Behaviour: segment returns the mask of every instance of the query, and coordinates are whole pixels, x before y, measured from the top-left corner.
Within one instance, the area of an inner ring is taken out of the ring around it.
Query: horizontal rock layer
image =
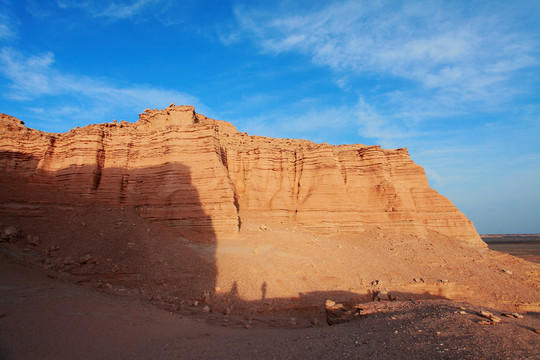
[[[359,232],[371,227],[425,236],[430,229],[473,243],[482,244],[472,223],[447,199],[430,188],[423,169],[411,160],[406,149],[385,150],[378,146],[317,144],[304,140],[274,139],[239,133],[232,124],[207,118],[195,112],[193,106],[171,106],[163,110],[146,110],[137,123],[117,122],[86,126],[61,134],[50,134],[27,128],[21,121],[6,115],[0,115],[0,168],[5,174],[15,176],[18,180],[42,185],[50,191],[62,191],[116,206],[128,206],[136,208],[142,216],[158,221],[165,221],[181,230],[216,236],[236,234],[243,222],[292,222],[318,233]]]

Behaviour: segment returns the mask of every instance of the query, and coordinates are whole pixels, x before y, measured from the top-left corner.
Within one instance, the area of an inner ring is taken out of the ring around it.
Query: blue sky
[[[197,111],[210,117],[232,122],[238,129],[256,135],[308,139],[316,142],[378,144],[386,148],[407,147],[413,160],[425,168],[431,186],[449,199],[473,221],[480,233],[540,233],[540,21],[540,2],[531,1],[279,1],[271,3],[254,1],[126,0],[109,1],[63,0],[0,0],[0,111],[20,118],[31,128],[60,133],[76,126],[119,120],[134,121],[145,108],[164,108],[171,103],[195,105]]]

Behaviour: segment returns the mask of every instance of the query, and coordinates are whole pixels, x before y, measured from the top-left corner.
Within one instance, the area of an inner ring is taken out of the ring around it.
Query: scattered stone
[[[226,308],[224,312],[224,315],[228,315],[226,316],[230,315],[231,311],[231,309],[230,308]]]
[[[339,243],[337,247],[341,249],[343,246],[340,244]]]
[[[204,306],[202,310],[204,313],[208,313],[210,312],[210,308],[207,304],[205,307]]]
[[[247,329],[249,329],[253,326],[249,323],[247,323],[243,326]]]
[[[373,291],[373,296],[372,300],[375,301],[393,301],[397,300],[397,295],[394,294],[394,293],[386,291],[375,291],[374,293]]]
[[[507,274],[512,275],[512,271],[507,269],[505,269],[503,270],[501,271]]]
[[[488,319],[492,316],[494,315],[490,312],[482,310],[477,314],[480,316]]]
[[[327,307],[325,308],[333,307],[337,304],[334,301],[330,300],[326,300],[325,306]]]
[[[78,262],[79,262],[80,265],[84,265],[91,261],[94,258],[89,254],[86,255],[80,258]]]
[[[540,334],[540,329],[535,329],[534,331],[538,334]]]
[[[36,246],[37,246],[41,243],[40,242],[39,236],[35,236],[29,235],[27,237],[27,241],[29,245]]]
[[[289,324],[292,325],[296,325],[297,323],[297,319],[293,317],[292,316],[289,320]]]
[[[447,283],[450,281],[446,279],[441,279],[440,278],[439,283]]]
[[[379,280],[375,280],[371,282],[372,287],[373,286],[376,286],[380,284],[380,281]]]
[[[328,325],[333,325],[342,323],[350,321],[355,317],[351,310],[346,310],[342,304],[337,304],[333,301],[327,299],[325,308],[327,321]]]
[[[259,226],[259,230],[264,231],[268,229],[266,225],[265,224],[261,224],[263,225]]]
[[[503,316],[511,318],[523,319],[523,315],[521,315],[517,313],[502,313]]]
[[[1,231],[0,236],[0,240],[10,242],[14,242],[22,238],[22,231],[18,229],[14,226],[9,226],[7,227]]]
[[[494,325],[494,323],[490,321],[486,320],[480,320],[482,321],[478,321],[477,324],[482,325]]]
[[[381,307],[377,302],[373,302],[369,304],[358,304],[354,307],[355,311],[354,316],[356,317],[361,316],[365,316],[379,312],[379,311]]]
[[[485,318],[489,320],[492,324],[501,322],[501,318],[492,314],[491,312],[485,311],[481,311],[477,314],[480,316]]]
[[[467,312],[463,310],[462,310],[458,312],[460,313],[459,314],[463,315],[467,314]]]
[[[193,306],[196,306],[194,307],[198,306],[199,303],[196,299],[193,303]]]
[[[426,281],[422,278],[415,278],[412,280],[416,283],[423,283]]]
[[[320,322],[318,318],[313,318],[311,321],[312,326],[317,326],[319,323]]]
[[[210,292],[204,292],[203,296],[203,300],[205,304],[208,304],[210,301]]]

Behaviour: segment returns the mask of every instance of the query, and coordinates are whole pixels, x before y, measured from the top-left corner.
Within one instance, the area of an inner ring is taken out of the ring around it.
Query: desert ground
[[[378,312],[341,324],[329,326],[322,322],[314,326],[275,326],[252,319],[252,327],[246,328],[248,316],[240,316],[227,327],[209,322],[202,313],[197,315],[184,315],[164,310],[146,301],[123,295],[113,294],[57,278],[57,273],[22,264],[3,254],[0,258],[0,290],[1,294],[0,311],[0,358],[5,359],[264,359],[386,359],[390,358],[409,359],[538,359],[540,351],[539,335],[533,331],[540,325],[540,317],[537,312],[523,313],[523,319],[504,317],[498,310],[491,310],[503,320],[495,325],[481,325],[482,317],[477,314],[486,308],[444,300],[411,300],[381,303]]]
[[[139,217],[131,209],[106,207],[58,195],[54,203],[43,201],[36,205],[15,206],[13,201],[3,203],[0,284],[0,358],[5,359],[231,359],[235,358],[258,359],[364,359],[538,359],[540,352],[538,293],[539,265],[488,249],[455,244],[455,240],[434,234],[428,239],[376,231],[350,238],[317,236],[291,225],[268,225],[246,224],[239,236],[214,243],[200,243],[179,239],[175,231]],[[324,302],[328,299],[344,304],[345,308],[360,310],[341,324],[328,325]],[[33,195],[12,185],[4,198],[21,199]],[[483,310],[495,316],[490,319],[480,315]]]

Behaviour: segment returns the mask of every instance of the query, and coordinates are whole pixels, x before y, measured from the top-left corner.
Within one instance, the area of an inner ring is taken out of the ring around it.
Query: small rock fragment
[[[22,231],[18,229],[14,226],[9,226],[1,231],[0,236],[0,240],[11,242],[14,242],[18,240],[18,239],[22,237]]]
[[[397,300],[397,296],[394,293],[386,291],[375,291],[373,294],[373,300],[376,301],[393,301]]]
[[[492,316],[494,315],[490,312],[482,310],[477,314],[480,316],[488,319]]]
[[[485,320],[481,320],[481,321],[476,322],[481,325],[493,325],[494,323],[490,321]]]
[[[91,260],[94,258],[89,254],[87,254],[79,259],[79,264],[82,265],[86,264]],[[51,250],[53,249],[52,247]]]
[[[33,236],[29,235],[28,234],[27,239],[28,244],[33,246],[37,246],[41,243],[40,242],[39,236]]]
[[[331,300],[327,300],[325,310],[326,311],[327,323],[330,325],[338,324],[352,320],[355,317],[351,310],[346,310],[342,304],[337,304]]]
[[[337,304],[334,301],[330,300],[326,300],[325,306],[327,307],[325,308],[329,308],[330,306],[330,308],[335,306]]]
[[[502,271],[507,274],[512,275],[512,271],[507,269],[506,269],[502,270]]]
[[[210,300],[210,292],[204,292],[203,297],[203,299],[204,303],[208,304]]]
[[[204,313],[208,313],[210,312],[210,308],[207,304],[205,307],[204,306],[202,310]]]

